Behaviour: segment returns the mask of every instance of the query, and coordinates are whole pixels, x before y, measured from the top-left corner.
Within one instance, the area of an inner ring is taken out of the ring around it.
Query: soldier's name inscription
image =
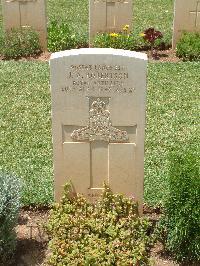
[[[136,89],[128,85],[129,74],[128,70],[125,66],[115,65],[71,65],[67,70],[67,74],[68,86],[60,88],[62,92],[71,93],[75,92],[86,93],[94,92],[103,93],[113,93],[132,94],[134,91]]]

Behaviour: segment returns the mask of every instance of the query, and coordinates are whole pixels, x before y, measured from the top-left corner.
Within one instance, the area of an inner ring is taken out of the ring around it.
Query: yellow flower
[[[143,32],[139,34],[142,38],[143,37],[145,36],[145,32],[144,34]]]
[[[110,33],[109,35],[112,37],[118,37],[120,35],[116,33]]]
[[[123,28],[124,31],[127,31],[129,29],[129,25],[125,25]]]

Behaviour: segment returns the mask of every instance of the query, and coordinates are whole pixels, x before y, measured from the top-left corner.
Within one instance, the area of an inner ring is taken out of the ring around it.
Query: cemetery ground
[[[0,113],[1,120],[0,127],[0,170],[13,173],[22,178],[23,182],[22,200],[24,207],[21,211],[17,228],[18,242],[16,258],[17,265],[42,265],[46,250],[45,241],[36,227],[30,229],[30,225],[45,222],[48,217],[48,209],[53,202],[53,174],[51,120],[51,100],[49,85],[49,67],[46,61],[49,57],[49,53],[45,53],[36,60],[32,58],[15,61],[6,61],[0,60],[0,100],[1,104]],[[169,156],[171,150],[177,150],[189,143],[196,143],[199,137],[197,130],[197,110],[199,96],[200,72],[200,64],[196,62],[180,62],[169,49],[160,53],[160,60],[156,61],[151,61],[148,65],[147,112],[145,142],[145,182],[144,186],[145,192],[144,198],[146,209],[145,215],[149,216],[154,222],[160,218],[160,208],[168,192],[168,183],[167,179]],[[169,0],[134,0],[134,32],[137,37],[148,26],[153,26],[164,34],[164,40],[167,46],[171,44],[173,12],[173,1]],[[84,47],[88,45],[88,1],[84,0],[70,1],[60,0],[55,4],[55,0],[50,0],[46,3],[49,22],[55,19],[60,20],[68,18],[68,22]],[[168,266],[177,265],[169,258],[162,254],[162,247],[157,244],[151,254],[158,266]],[[0,36],[2,32],[2,14],[0,5]],[[170,61],[165,63],[159,61]],[[30,233],[32,229],[32,239]]]
[[[16,226],[17,236],[17,249],[13,264],[10,266],[34,266],[36,265],[41,266],[45,266],[45,259],[48,254],[47,245],[48,238],[43,229],[43,225],[48,221],[49,215],[49,208],[23,208],[20,212],[20,214],[17,227]],[[179,264],[175,263],[166,252],[165,252],[161,243],[157,243],[151,251],[151,259],[154,266],[179,266]],[[145,208],[144,215],[150,218],[154,223],[160,218],[160,213],[158,209],[152,210],[154,209]]]
[[[2,154],[0,164],[3,170],[14,173],[24,179],[22,201],[25,206],[33,205],[38,206],[50,206],[53,201],[53,186],[52,179],[53,173],[51,129],[51,108],[49,84],[49,67],[47,62],[25,61],[27,62],[6,61],[8,62],[0,62],[0,67],[1,77],[0,81],[1,109],[0,114],[2,121],[0,135],[0,153]],[[167,176],[169,151],[173,149],[178,149],[183,145],[191,141],[195,142],[198,138],[196,125],[197,103],[199,96],[198,85],[200,82],[200,78],[198,74],[200,71],[200,64],[195,62],[180,63],[149,63],[148,69],[147,112],[145,144],[145,203],[153,209],[160,207],[168,191]],[[45,253],[45,247],[38,238],[30,240],[30,227],[26,227],[26,220],[27,214],[32,218],[33,224],[36,215],[36,220],[42,222],[45,216],[42,212],[22,211],[21,217],[25,224],[19,225],[19,234],[18,251],[17,256],[21,259],[20,251],[23,259],[39,259],[41,262]],[[171,265],[171,261],[161,255],[159,251],[160,246],[156,246],[158,252],[151,255],[157,258],[158,265]],[[156,214],[150,214],[154,219]],[[39,249],[41,253],[39,257],[38,253]]]
[[[16,62],[12,61],[4,62],[1,61],[1,78],[0,82],[1,96],[1,117],[3,118],[1,144],[0,148],[3,155],[0,165],[7,171],[15,172],[18,175],[23,177],[24,181],[29,186],[24,186],[23,200],[24,204],[46,204],[52,201],[52,177],[51,120],[48,64],[44,62]],[[195,106],[194,97],[198,82],[198,77],[199,67],[198,63],[162,64],[149,64],[149,88],[147,102],[148,114],[147,112],[146,146],[145,201],[150,204],[160,204],[162,201],[162,191],[165,190],[165,177],[157,169],[162,168],[162,172],[165,173],[166,166],[163,158],[166,154],[167,149],[179,140],[185,142],[186,138],[194,135],[195,126],[190,118],[195,114]],[[173,1],[169,0],[164,1],[160,0],[143,1],[137,0],[134,3],[134,31],[136,36],[151,25],[160,30],[164,35],[164,40],[167,45],[171,42],[173,13]],[[74,33],[81,38],[83,43],[88,41],[88,1],[84,0],[77,0],[75,5],[73,1],[59,1],[55,4],[53,0],[47,1],[47,14],[49,23],[56,18],[59,21],[67,18],[69,25],[74,29]],[[184,99],[187,99],[188,110],[185,110],[182,104]],[[0,5],[0,29],[2,33],[2,11]],[[187,129],[187,134],[182,132],[182,128]],[[176,110],[171,110],[174,103]],[[173,135],[175,131],[177,136]],[[154,168],[153,172],[149,170]]]
[[[1,127],[0,149],[1,153],[1,167],[8,172],[13,172],[24,179],[23,202],[25,205],[34,204],[47,204],[52,202],[53,198],[52,193],[53,189],[52,182],[52,151],[51,128],[51,108],[49,84],[49,74],[48,63],[40,62],[22,62],[9,61],[0,63],[1,78],[0,82],[1,110],[0,110],[2,122]],[[198,136],[195,122],[196,118],[199,93],[197,88],[200,82],[200,78],[198,74],[200,71],[200,64],[196,62],[181,62],[176,64],[172,63],[150,63],[148,67],[147,114],[145,144],[146,149],[145,154],[145,202],[152,206],[161,204],[167,192],[166,173],[167,175],[167,158],[169,150],[184,145],[192,139],[195,142]]]

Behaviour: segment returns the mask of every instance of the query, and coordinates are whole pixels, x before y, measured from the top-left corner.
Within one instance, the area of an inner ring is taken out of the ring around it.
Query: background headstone
[[[5,30],[9,30],[13,28],[27,27],[31,27],[39,33],[40,41],[41,45],[43,49],[46,49],[47,45],[47,35],[46,8],[46,4],[45,0],[2,0],[3,16],[4,24],[4,28]]]
[[[55,197],[57,201],[60,199],[64,185],[67,181],[71,180],[76,191],[83,194],[88,198],[92,200],[99,196],[102,192],[104,180],[108,184],[114,192],[123,193],[136,199],[139,203],[141,213],[142,212],[143,186],[145,111],[146,77],[146,71],[147,57],[145,54],[128,51],[109,49],[94,49],[83,49],[60,52],[52,54],[50,62],[51,76],[52,110],[53,142],[54,158],[55,192]]]
[[[174,21],[173,38],[173,42],[172,46],[174,50],[176,47],[177,42],[180,38],[183,30],[191,32],[200,32],[200,0],[177,0],[175,1],[174,12]]]
[[[90,34],[90,40],[99,32],[118,32],[122,31],[122,30],[125,25],[129,25],[129,31],[132,30],[133,11],[132,4],[132,0],[90,0],[90,6],[89,10],[90,14],[89,30]]]

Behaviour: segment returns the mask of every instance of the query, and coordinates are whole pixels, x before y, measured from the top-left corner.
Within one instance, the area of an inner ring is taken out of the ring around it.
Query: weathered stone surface
[[[40,41],[41,45],[44,50],[47,48],[47,38],[46,5],[46,1],[44,0],[2,0],[3,17],[4,23],[4,28],[5,30],[9,30],[13,28],[27,27],[31,27],[39,33]]]
[[[90,30],[89,28],[90,34],[90,40],[99,32],[118,32],[122,31],[122,30],[125,25],[129,25],[129,31],[132,30],[133,11],[132,6],[132,0],[90,0]]]
[[[177,48],[176,47],[177,42],[180,38],[182,31],[196,32],[200,32],[200,0],[177,0],[175,1],[174,12],[174,19],[173,40],[173,49]]]
[[[52,110],[53,142],[54,158],[55,192],[56,201],[60,199],[64,185],[67,181],[71,180],[76,191],[83,194],[93,201],[103,191],[103,182],[107,182],[113,191],[135,197],[142,211],[143,188],[144,144],[145,112],[146,77],[146,70],[147,58],[145,54],[122,50],[106,49],[83,49],[60,52],[52,54],[50,62],[51,76]]]

